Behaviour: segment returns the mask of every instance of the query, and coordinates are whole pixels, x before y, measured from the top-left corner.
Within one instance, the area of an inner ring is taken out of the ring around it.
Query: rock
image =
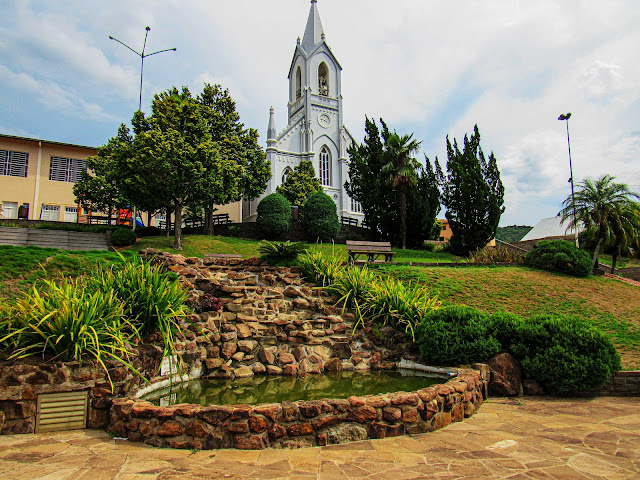
[[[266,370],[267,370],[267,374],[274,375],[279,375],[283,372],[281,368],[273,365],[267,365]]]
[[[402,412],[400,408],[394,407],[387,407],[383,409],[383,419],[392,423],[398,422],[402,417]]]
[[[262,363],[258,362],[256,362],[252,367],[254,374],[263,374],[266,372],[266,368]]]
[[[293,354],[283,352],[279,354],[278,359],[279,363],[283,365],[286,365],[295,363],[297,361],[296,360]]]
[[[339,444],[349,442],[366,440],[368,438],[366,429],[359,425],[345,424],[330,430],[326,430],[327,444]]]
[[[298,309],[308,309],[310,306],[310,302],[307,300],[303,298],[294,298],[292,302],[294,306]]]
[[[298,362],[302,359],[306,358],[306,353],[303,347],[299,346],[298,346],[294,348],[293,347],[292,353]]]
[[[235,378],[249,378],[254,376],[254,371],[250,368],[246,366],[242,366],[234,370]]]
[[[298,372],[298,368],[297,365],[293,364],[286,364],[284,370],[284,375],[291,376],[296,376]]]
[[[302,297],[304,296],[302,292],[297,288],[291,285],[290,285],[285,288],[285,289],[283,293],[285,296],[292,298],[298,297]]]
[[[214,370],[220,368],[224,362],[225,361],[221,358],[208,358],[205,360],[205,364],[208,370]]]
[[[525,395],[538,396],[545,395],[544,388],[537,381],[532,379],[528,379],[523,382],[523,391]]]
[[[241,340],[237,342],[238,348],[238,349],[243,352],[248,353],[252,352],[255,347],[257,346],[257,342],[253,340]]]
[[[351,348],[348,343],[344,342],[336,342],[333,347],[333,355],[338,358],[342,360],[351,358],[352,354]]]
[[[241,352],[237,352],[231,356],[231,359],[236,361],[241,362],[243,359],[245,355],[245,353]]]
[[[159,436],[172,437],[180,435],[183,433],[182,426],[177,422],[173,420],[170,420],[161,425],[158,429],[157,433]]]
[[[360,423],[366,423],[371,420],[375,419],[377,415],[376,410],[372,407],[365,405],[352,410],[347,419],[349,421],[354,421]]]
[[[502,353],[492,356],[487,363],[491,371],[491,378],[489,384],[489,391],[491,395],[506,396],[522,395],[521,371],[521,367],[519,363],[514,357],[507,353]]]
[[[265,364],[273,365],[275,362],[275,357],[273,353],[269,350],[267,350],[263,348],[259,351],[258,357],[262,363],[267,363]]]
[[[223,345],[222,350],[222,354],[223,356],[228,358],[232,356],[237,350],[237,344],[234,342],[225,342]]]
[[[319,345],[315,347],[314,346],[313,350],[315,354],[321,357],[324,361],[328,360],[331,356],[331,349],[323,345]]]
[[[253,335],[249,326],[245,324],[237,324],[236,327],[237,333],[237,337],[243,339],[249,338]]]
[[[324,365],[325,370],[328,371],[333,371],[335,372],[342,371],[343,367],[341,362],[340,359],[334,357],[326,362]]]

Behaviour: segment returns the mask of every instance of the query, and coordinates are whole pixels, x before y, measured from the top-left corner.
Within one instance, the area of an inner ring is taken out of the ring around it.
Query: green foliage
[[[116,246],[129,246],[135,244],[137,239],[137,234],[128,228],[120,228],[113,231],[111,235],[111,243]]]
[[[430,232],[429,233],[428,240],[434,240],[438,241],[440,238],[442,230],[443,225],[441,221],[440,220],[436,220],[433,225]]]
[[[303,278],[308,282],[317,284],[324,287],[332,284],[341,271],[343,262],[343,258],[334,251],[330,254],[322,250],[317,246],[308,250],[298,258]]]
[[[567,394],[595,389],[605,383],[620,366],[620,358],[610,340],[601,332],[584,321],[570,317],[548,315],[532,318],[525,322],[521,336],[523,340],[521,349],[528,353],[520,358],[526,376],[538,380],[553,393]]]
[[[497,228],[495,237],[497,241],[498,240],[508,243],[516,243],[520,241],[532,228],[531,226],[527,226],[521,225],[522,226],[510,225],[512,226],[500,227]]]
[[[524,261],[524,253],[516,250],[510,249],[504,246],[499,246],[497,247],[485,247],[474,252],[469,256],[469,262],[485,264],[504,263],[522,264]]]
[[[114,360],[132,368],[129,362],[126,344],[128,337],[125,332],[126,321],[123,316],[122,304],[115,296],[113,291],[88,290],[83,287],[78,280],[68,280],[60,284],[46,279],[41,289],[34,287],[17,301],[11,313],[15,323],[9,338],[2,339],[15,342],[15,348],[9,358],[22,358],[32,355],[49,355],[64,361],[81,361],[86,354],[107,371],[105,361]]]
[[[480,135],[476,124],[471,138],[465,135],[463,150],[459,149],[456,139],[452,145],[447,136],[446,140],[448,160],[447,165],[447,176],[445,177],[436,158],[435,164],[442,187],[442,202],[446,209],[446,216],[453,234],[450,243],[451,251],[457,255],[466,256],[471,252],[486,245],[495,236],[499,221],[504,209],[504,188],[501,181],[496,159],[492,152],[487,161],[480,146]]]
[[[560,240],[549,240],[545,241],[540,241],[534,249],[525,256],[525,264],[535,268],[559,272],[578,277],[585,277],[589,275],[591,271],[591,261],[587,253],[579,249],[571,242]]]
[[[421,354],[426,361],[438,365],[455,365],[466,364],[476,361],[484,361],[500,351],[500,345],[496,339],[490,335],[489,324],[489,316],[473,308],[454,306],[433,311],[418,325],[416,338]]]
[[[334,276],[332,283],[325,288],[329,293],[338,297],[338,302],[345,307],[352,308],[363,303],[370,288],[374,282],[379,281],[379,277],[365,266],[361,267],[350,265],[339,270],[338,274]]]
[[[435,249],[436,245],[433,243],[425,243],[423,247],[423,249],[429,252],[431,252],[435,251]]]
[[[334,239],[340,230],[341,224],[337,214],[337,208],[335,202],[327,195],[320,191],[311,195],[304,204],[304,209],[303,224],[308,237],[313,241],[328,242]]]
[[[389,241],[396,245],[402,245],[402,230],[397,227],[401,223],[402,191],[398,182],[397,188],[389,188],[390,166],[383,170],[388,161],[390,153],[395,149],[389,142],[390,133],[384,121],[380,120],[382,128],[378,129],[375,121],[366,118],[364,144],[350,146],[349,180],[344,184],[348,194],[361,204],[366,223],[373,232],[379,232],[382,240]],[[411,166],[415,166],[415,184],[404,188],[406,199],[406,241],[408,246],[419,247],[428,238],[440,207],[440,197],[437,178],[429,162],[424,169],[410,162]]]
[[[633,199],[640,199],[640,194],[631,191],[627,185],[615,182],[615,177],[606,174],[595,180],[586,179],[579,183],[574,195],[570,195],[564,200],[562,209],[559,213],[562,217],[563,222],[567,221],[569,231],[585,229],[587,236],[591,236],[597,239],[592,261],[591,269],[595,268],[599,252],[602,247],[614,246],[617,256],[622,248],[640,244],[640,205]]]
[[[135,234],[139,237],[158,236],[162,235],[163,231],[159,228],[154,226],[148,226],[144,227],[140,227],[136,229]]]
[[[303,160],[287,175],[284,183],[276,188],[276,192],[282,194],[289,201],[291,205],[303,206],[308,197],[315,192],[322,191],[320,181],[317,177],[311,161],[305,161]]]
[[[291,206],[287,199],[282,195],[278,193],[273,193],[263,198],[259,203],[257,209],[257,217],[256,222],[258,227],[267,238],[273,238],[288,232],[291,226],[292,217],[291,212]]]
[[[279,265],[285,263],[289,264],[295,261],[298,257],[298,256],[306,251],[307,247],[303,242],[295,242],[293,243],[289,241],[284,242],[272,241],[261,241],[258,248],[262,258],[269,263]]]

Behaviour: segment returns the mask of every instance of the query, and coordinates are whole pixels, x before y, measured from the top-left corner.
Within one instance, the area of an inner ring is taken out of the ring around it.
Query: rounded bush
[[[547,315],[535,317],[524,322],[521,337],[524,342],[529,342],[526,348],[520,347],[521,351],[527,350],[526,354],[520,358],[525,375],[542,383],[550,392],[564,394],[593,390],[604,384],[616,370],[621,369],[620,358],[609,338],[586,321],[571,317]]]
[[[276,193],[272,193],[261,200],[258,205],[257,210],[258,215],[256,221],[258,227],[263,234],[268,238],[274,238],[289,231],[292,219],[291,210],[291,206],[289,202],[283,195]]]
[[[111,243],[115,246],[128,246],[132,245],[136,243],[137,237],[136,233],[129,229],[125,228],[118,228],[112,232],[111,237]]]
[[[578,277],[587,277],[591,272],[591,259],[588,253],[579,249],[571,242],[560,240],[549,240],[547,241],[540,241],[534,249],[525,256],[525,264],[534,268],[559,272]]]
[[[500,344],[490,333],[489,329],[490,323],[489,315],[470,307],[458,307],[454,306],[431,311],[417,327],[416,341],[419,347],[421,354],[426,361],[438,365],[445,365],[452,366],[474,362],[483,362],[500,351]]]
[[[153,226],[147,226],[145,227],[141,227],[137,228],[135,232],[138,237],[160,236],[163,232],[160,228]]]
[[[341,226],[337,213],[337,207],[334,201],[326,194],[320,191],[312,194],[305,202],[303,210],[304,215],[303,220],[303,224],[308,237],[312,241],[328,242],[334,239],[340,230]]]

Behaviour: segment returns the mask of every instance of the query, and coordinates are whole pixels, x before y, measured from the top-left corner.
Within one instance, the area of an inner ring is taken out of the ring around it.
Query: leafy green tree
[[[592,269],[596,267],[600,248],[617,244],[617,248],[622,248],[623,245],[632,244],[637,236],[637,205],[633,198],[640,199],[640,194],[630,191],[628,185],[614,182],[615,177],[605,174],[594,181],[588,178],[579,183],[574,196],[568,196],[563,203],[563,207],[559,213],[562,217],[563,224],[567,220],[569,229],[576,229],[582,226],[596,238],[596,245],[592,260]]]
[[[282,194],[292,205],[303,206],[309,196],[314,193],[322,190],[319,178],[317,178],[312,162],[303,160],[288,174],[284,183],[276,188],[276,192]]]
[[[81,174],[81,180],[72,187],[77,202],[86,210],[93,211],[106,212],[110,223],[114,210],[128,206],[128,202],[123,196],[116,184],[118,173],[115,166],[118,161],[118,157],[130,157],[133,139],[128,128],[123,124],[119,127],[117,135],[109,140],[106,145],[99,148],[97,154],[87,158],[86,162],[87,168],[91,173],[84,170]]]
[[[330,196],[321,191],[317,191],[311,194],[304,204],[304,211],[303,222],[305,229],[310,241],[315,241],[326,242],[334,240],[341,228],[341,224],[337,214],[337,206]]]
[[[447,210],[445,214],[452,231],[450,243],[451,250],[456,254],[466,256],[471,252],[483,247],[495,236],[499,221],[504,209],[504,188],[501,181],[496,159],[492,151],[487,161],[480,146],[480,134],[476,124],[472,136],[465,135],[463,149],[460,150],[456,140],[451,144],[447,135],[447,176],[445,177],[436,158],[435,163],[442,189],[442,202]]]
[[[390,241],[396,245],[402,244],[402,234],[397,227],[401,220],[401,207],[400,190],[392,188],[389,182],[389,172],[383,173],[383,168],[386,162],[385,151],[389,151],[387,144],[390,133],[384,121],[380,119],[381,129],[376,125],[375,121],[365,118],[365,138],[362,144],[350,146],[349,180],[344,184],[348,194],[361,204],[367,226],[384,240]],[[419,246],[428,238],[440,207],[440,200],[437,179],[431,165],[427,164],[425,168],[417,167],[417,184],[405,189],[406,197],[406,245],[411,246]]]
[[[407,187],[412,187],[416,185],[418,181],[418,170],[421,165],[411,156],[418,151],[420,143],[412,138],[413,134],[401,136],[394,131],[386,139],[382,153],[384,161],[381,171],[386,177],[386,181],[394,189],[398,189],[399,193],[399,201],[401,237],[402,248],[406,250],[407,212]]]

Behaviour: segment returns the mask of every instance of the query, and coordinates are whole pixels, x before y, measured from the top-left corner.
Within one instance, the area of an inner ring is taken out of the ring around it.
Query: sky
[[[358,143],[363,141],[365,116],[384,119],[391,129],[421,140],[420,160],[437,158],[446,165],[446,137],[460,141],[478,125],[483,151],[495,154],[505,188],[505,209],[500,225],[535,225],[540,219],[556,215],[570,191],[566,122],[556,120],[561,113],[572,112],[569,126],[575,183],[608,173],[640,192],[640,2],[636,0],[578,1],[462,0],[452,1],[398,0],[317,0],[327,42],[341,63],[345,124]],[[278,131],[286,126],[287,76],[298,35],[302,38],[310,6],[309,0],[110,0],[106,2],[79,0],[0,0],[0,28],[0,133],[99,147],[115,134],[119,123],[128,123],[139,102],[140,57],[109,38],[109,34],[141,52],[146,26],[150,27],[146,53],[174,47],[178,50],[145,59],[142,111],[148,111],[153,94],[184,84],[196,95],[207,81],[228,88],[247,127],[257,128],[265,148],[269,107],[274,106]]]

